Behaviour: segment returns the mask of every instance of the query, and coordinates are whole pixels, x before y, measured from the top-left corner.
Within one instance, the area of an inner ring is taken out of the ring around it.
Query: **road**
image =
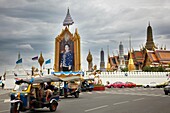
[[[116,88],[114,89],[108,89],[105,91],[81,92],[83,93],[80,94],[80,98],[68,97],[70,98],[61,98],[61,100],[59,103],[58,109],[57,109],[56,113],[169,113],[170,111],[169,107],[170,103],[170,96],[166,95],[164,95],[163,89],[155,88],[124,88],[122,89]],[[0,93],[0,113],[9,113],[10,104],[9,101],[9,94],[8,96],[9,91],[2,91],[5,93]],[[43,112],[50,113],[48,108],[44,108],[46,109],[41,109],[37,110],[37,113],[41,113]],[[32,113],[28,111],[27,113]]]

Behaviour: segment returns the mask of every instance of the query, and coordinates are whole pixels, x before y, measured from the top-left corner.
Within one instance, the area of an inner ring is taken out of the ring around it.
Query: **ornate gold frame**
[[[60,48],[60,42],[64,39],[64,35],[67,33],[70,37],[70,41],[71,39],[74,43],[74,70],[72,71],[79,71],[81,68],[81,60],[80,45],[80,37],[78,33],[78,31],[76,28],[74,35],[71,33],[67,27],[65,27],[64,31],[62,28],[62,32],[55,38],[55,49],[54,64],[54,70],[55,72],[59,72],[59,67],[60,69],[59,64]]]

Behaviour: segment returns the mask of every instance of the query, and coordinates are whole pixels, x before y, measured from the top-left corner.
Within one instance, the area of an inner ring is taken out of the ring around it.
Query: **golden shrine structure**
[[[64,30],[63,28],[60,34],[55,38],[55,48],[54,65],[54,72],[58,72],[62,71],[60,67],[61,57],[61,52],[62,54],[65,48],[64,45],[67,44],[71,45],[70,46],[70,50],[73,54],[73,58],[72,69],[71,71],[79,71],[81,68],[81,59],[80,42],[80,36],[78,32],[78,30],[76,27],[75,32],[73,35],[70,31],[68,27],[74,23],[72,19],[68,8],[67,13],[67,14],[63,23],[63,26],[65,26]]]

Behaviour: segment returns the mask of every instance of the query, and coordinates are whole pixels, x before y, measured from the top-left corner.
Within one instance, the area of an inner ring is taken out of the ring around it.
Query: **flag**
[[[16,64],[22,63],[22,58],[20,58],[17,62],[16,60]]]
[[[49,59],[44,63],[47,64],[51,63],[51,59]]]
[[[38,56],[36,56],[31,59],[33,60],[38,60]]]

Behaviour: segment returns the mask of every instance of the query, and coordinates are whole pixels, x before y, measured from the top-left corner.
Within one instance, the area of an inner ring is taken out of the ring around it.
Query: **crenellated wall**
[[[168,80],[168,78],[167,74],[169,74],[169,72],[101,72],[101,74],[99,74],[99,75],[101,79],[103,84],[105,85],[108,80],[111,83],[118,81],[125,82],[127,81],[136,83],[137,84],[146,84],[151,82],[155,82],[160,83],[164,82]],[[84,77],[87,78],[89,77],[90,72],[85,72],[85,73]]]

